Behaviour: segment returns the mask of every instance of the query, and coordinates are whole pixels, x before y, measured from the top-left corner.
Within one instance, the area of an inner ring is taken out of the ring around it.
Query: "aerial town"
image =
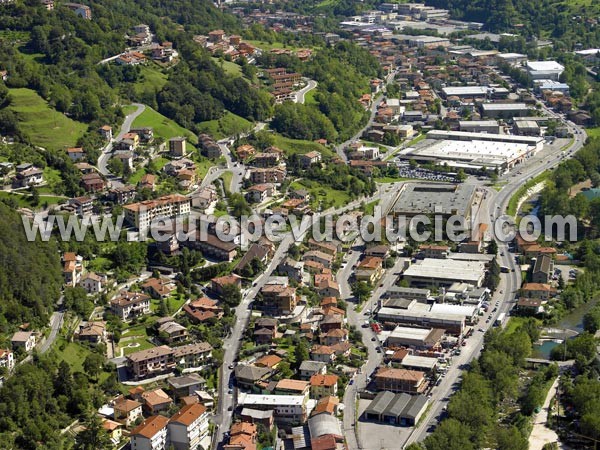
[[[418,450],[595,448],[600,438],[600,302],[600,62],[599,7],[569,10],[557,25],[511,2],[496,18],[485,0],[462,11],[463,2],[270,2],[186,0],[170,5],[137,1],[68,3],[56,0],[0,0],[0,261],[0,448],[175,450]],[[390,237],[389,221],[409,221],[404,234]],[[255,229],[242,230],[237,223],[251,215]],[[337,232],[342,217],[354,224]],[[255,233],[277,223],[276,233]],[[296,228],[308,218],[313,227]]]

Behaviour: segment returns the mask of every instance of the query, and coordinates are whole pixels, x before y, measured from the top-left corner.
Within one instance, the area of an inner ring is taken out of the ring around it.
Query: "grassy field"
[[[275,42],[271,43],[264,41],[252,40],[248,40],[250,41],[245,41],[252,45],[261,49],[264,51],[269,51],[273,49],[280,49],[284,48],[292,50],[296,50],[301,47],[288,46],[284,46],[284,44],[280,42]]]
[[[297,182],[292,183],[290,187],[292,189],[306,189],[310,192],[311,198],[311,206],[316,207],[322,202],[324,207],[331,207],[329,206],[339,207],[349,203],[351,199],[347,192],[335,190],[327,186],[320,185],[318,182],[303,179]]]
[[[40,146],[45,148],[60,149],[74,146],[79,138],[83,135],[87,128],[85,124],[72,120],[61,113],[51,108],[46,101],[33,90],[24,88],[9,89],[12,99],[12,103],[8,108],[17,114],[21,128],[29,137],[34,145]]]
[[[505,328],[505,333],[508,334],[514,333],[517,329],[529,319],[525,317],[511,316]],[[541,325],[541,321],[538,321],[538,324]]]
[[[18,206],[32,209],[39,208],[43,205],[46,204],[50,205],[53,204],[63,203],[67,201],[67,199],[63,197],[53,196],[45,196],[47,195],[40,196],[39,205],[32,205],[29,194],[21,195],[4,191],[0,191],[0,199],[12,199],[17,202]]]
[[[312,89],[305,94],[305,104],[308,105],[317,105],[318,103],[315,99],[315,94],[317,93],[317,89]]]
[[[596,127],[594,128],[590,128],[585,130],[587,134],[590,138],[600,138],[600,127]]]
[[[132,85],[134,90],[137,95],[141,95],[145,91],[156,91],[161,89],[166,83],[168,79],[167,75],[163,73],[157,65],[153,64],[141,67],[141,75],[139,80]]]
[[[167,140],[174,137],[183,136],[187,136],[188,140],[193,143],[197,143],[197,136],[190,131],[182,127],[172,120],[164,116],[158,112],[147,106],[143,113],[135,119],[133,126],[134,128],[148,126],[153,128],[155,137],[161,137]]]
[[[414,180],[413,179],[398,177],[397,178],[391,177],[377,177],[373,179],[375,180],[374,181],[378,183],[391,183]]]
[[[288,138],[274,133],[275,142],[274,146],[278,147],[284,151],[288,157],[293,154],[304,154],[313,151],[319,151],[325,159],[326,158],[334,156],[334,152],[330,149],[322,145],[315,142]]]
[[[222,178],[224,188],[226,192],[230,192],[231,190],[231,184],[233,176],[233,173],[230,171],[226,171],[218,178]]]
[[[547,179],[551,172],[549,171],[545,171],[533,179],[523,184],[511,198],[509,201],[507,209],[507,214],[513,216],[517,215],[517,205],[521,197],[522,197],[526,194],[527,190],[531,188],[537,184]]]
[[[243,133],[250,130],[253,126],[252,122],[247,120],[228,111],[226,111],[224,115],[219,119],[198,123],[199,131],[210,135],[216,139],[221,139],[230,136],[232,136]]]
[[[234,62],[218,59],[220,58],[212,57],[213,60],[217,66],[222,67],[225,72],[230,75],[241,77],[242,75],[241,66]]]

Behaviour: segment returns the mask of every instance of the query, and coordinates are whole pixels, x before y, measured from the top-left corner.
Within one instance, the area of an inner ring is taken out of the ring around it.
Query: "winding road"
[[[433,390],[428,418],[415,428],[405,445],[425,439],[429,426],[437,424],[435,420],[429,418],[438,418],[447,404],[450,396],[458,387],[462,371],[471,361],[479,356],[483,347],[483,333],[477,331],[468,340],[460,355],[454,358],[454,362],[441,385]],[[564,153],[560,148],[552,149],[550,154],[539,155],[523,165],[519,174],[507,174],[501,177],[509,182],[496,194],[494,189],[488,189],[487,208],[481,208],[482,213],[486,214],[485,218],[480,216],[480,221],[490,224],[505,214],[510,200],[527,180],[555,167],[562,161]],[[487,315],[481,320],[479,326],[485,330],[492,325],[499,314],[509,312],[514,305],[514,297],[521,284],[521,272],[515,261],[514,255],[509,252],[507,243],[497,240],[499,255],[499,264],[514,270],[506,274],[502,274],[500,283],[490,303],[500,302],[496,313],[492,313],[490,323],[486,324],[483,320]],[[573,140],[567,154],[572,155],[583,147],[587,136],[584,130],[572,123],[566,121],[566,125],[573,134]]]
[[[132,103],[132,106],[137,107],[135,111],[126,116],[121,127],[119,134],[110,141],[104,148],[98,159],[97,166],[99,172],[110,180],[112,187],[119,187],[124,184],[108,170],[107,165],[112,153],[114,143],[120,141],[125,134],[129,132],[135,119],[143,113],[146,108],[145,104],[137,103]]]
[[[338,145],[335,150],[340,158],[345,162],[349,161],[348,160],[345,150],[347,146],[361,138],[364,132],[371,126],[373,122],[379,106],[385,98],[383,94],[379,94],[379,95],[372,103],[370,109],[370,114],[369,119],[365,126],[358,131],[353,137],[346,141]]]

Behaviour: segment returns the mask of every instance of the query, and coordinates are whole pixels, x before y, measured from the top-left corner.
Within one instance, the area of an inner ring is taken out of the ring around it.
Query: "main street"
[[[219,391],[219,401],[213,421],[216,426],[214,441],[217,447],[223,440],[224,432],[230,429],[232,414],[228,409],[235,407],[233,394],[229,394],[229,384],[233,371],[233,366],[240,348],[240,339],[244,331],[248,327],[251,313],[251,305],[261,288],[265,285],[272,274],[286,256],[291,245],[302,241],[308,230],[305,230],[295,237],[293,232],[282,233],[283,237],[272,259],[264,272],[257,278],[249,289],[243,292],[242,300],[236,309],[236,320],[229,336],[223,342],[224,354],[224,359],[222,364]],[[357,199],[340,208],[327,210],[314,216],[316,222],[320,217],[333,216],[354,210],[360,206],[363,202],[367,203],[377,200],[383,205],[387,205],[393,200],[395,193],[389,189],[380,188],[372,197]],[[360,321],[359,317],[353,317],[349,320]],[[340,287],[348,293],[348,287]],[[367,345],[373,346],[370,340]],[[375,358],[372,364],[377,364]]]
[[[425,439],[429,426],[438,422],[432,418],[438,418],[447,404],[450,396],[458,387],[462,371],[471,361],[479,356],[483,347],[483,332],[475,331],[462,349],[461,355],[454,358],[454,362],[441,385],[433,389],[428,417],[420,425],[416,427],[405,445]],[[503,177],[509,181],[496,195],[493,189],[488,190],[489,196],[487,200],[487,221],[480,215],[481,222],[491,223],[504,214],[512,197],[526,181],[558,165],[562,160],[561,156],[555,157],[556,153],[563,153],[559,148],[550,155],[546,154],[538,158],[536,163],[524,165],[516,176],[512,174]],[[488,323],[483,322],[486,316],[480,320],[480,324],[475,326],[486,330],[493,325],[497,317],[502,313],[507,314],[514,305],[515,295],[521,284],[521,272],[515,261],[514,255],[509,252],[507,243],[497,240],[499,255],[499,264],[508,267],[511,271],[506,274],[502,274],[500,283],[490,303],[492,307],[498,302],[497,312],[489,315],[490,319]],[[585,131],[573,124],[567,123],[568,128],[573,135],[573,141],[568,150],[569,154],[573,154],[583,147],[586,137]]]
[[[123,183],[108,170],[107,165],[113,150],[113,143],[121,140],[125,134],[129,132],[135,119],[145,111],[146,105],[139,103],[132,103],[132,106],[137,107],[135,111],[126,116],[120,130],[117,136],[112,139],[103,149],[98,159],[97,165],[98,171],[109,179],[112,187],[117,188],[123,186]]]
[[[371,126],[373,122],[378,108],[385,98],[383,94],[380,94],[372,103],[370,109],[370,114],[369,119],[366,125],[357,132],[353,137],[346,141],[336,147],[336,151],[339,157],[345,162],[349,161],[348,160],[345,150],[347,146],[361,138],[364,132]]]

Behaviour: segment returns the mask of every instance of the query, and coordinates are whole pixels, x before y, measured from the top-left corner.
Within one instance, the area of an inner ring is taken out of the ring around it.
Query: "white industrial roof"
[[[256,405],[281,406],[299,406],[303,404],[305,400],[305,396],[281,395],[268,395],[250,394],[240,393],[239,398],[239,403],[246,406]]]
[[[526,55],[518,53],[512,53],[508,52],[510,53],[501,53],[496,56],[500,57],[504,59],[507,59],[522,58],[526,57]]]
[[[456,305],[450,304],[444,304],[436,303],[431,306],[431,311],[436,313],[449,314],[453,314],[462,315],[466,317],[470,317],[474,315],[476,310],[475,306]]]
[[[488,164],[500,165],[504,163],[508,163],[525,155],[530,151],[530,146],[523,143],[517,143],[486,141],[473,140],[469,141],[441,140],[430,146],[420,148],[410,153],[414,156],[433,158],[443,160],[448,160],[466,163],[475,163],[483,165]]]
[[[527,66],[528,70],[536,72],[554,71],[561,72],[564,70],[564,66],[555,61],[528,61]]]
[[[595,55],[599,53],[600,53],[600,48],[589,48],[591,49],[586,49],[573,52],[576,54],[584,56],[591,55]]]
[[[460,86],[458,87],[446,87],[442,89],[442,90],[446,96],[450,96],[457,95],[455,96],[466,95],[485,95],[489,92],[490,88],[483,86]]]
[[[470,261],[463,261],[443,259],[426,258],[413,264],[404,272],[404,276],[423,277],[435,279],[450,280],[472,281],[474,284],[478,284],[484,273],[485,267],[483,263]]]
[[[422,368],[431,370],[435,367],[437,363],[437,359],[435,358],[411,355],[406,355],[402,361],[402,365],[406,366]]]
[[[485,110],[527,110],[531,108],[524,103],[483,103],[481,107]]]
[[[526,143],[530,145],[536,145],[544,141],[544,138],[540,137],[524,136],[508,135],[488,133],[482,134],[482,133],[459,131],[437,130],[432,130],[427,133],[427,139],[444,139],[475,140],[495,141],[502,142]]]
[[[404,327],[398,326],[390,333],[390,337],[402,339],[402,338],[409,339],[417,339],[424,340],[431,333],[431,329],[414,328],[410,327]]]
[[[384,319],[388,317],[401,317],[409,319],[411,318],[420,319],[433,319],[448,323],[460,323],[464,322],[465,316],[461,315],[443,314],[431,312],[432,311],[414,309],[406,310],[385,307],[381,307],[377,314]]]

